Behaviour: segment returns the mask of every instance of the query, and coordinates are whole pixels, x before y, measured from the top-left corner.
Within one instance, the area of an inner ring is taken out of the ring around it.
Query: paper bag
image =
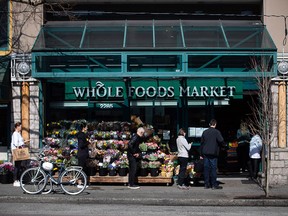
[[[14,162],[15,161],[26,160],[30,159],[30,155],[29,150],[28,148],[16,148],[18,149],[13,149],[12,153],[13,157]]]

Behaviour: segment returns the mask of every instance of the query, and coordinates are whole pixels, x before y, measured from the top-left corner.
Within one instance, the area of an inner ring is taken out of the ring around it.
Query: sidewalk
[[[265,199],[265,193],[255,182],[240,178],[229,179],[221,178],[217,178],[223,187],[224,188],[221,190],[204,189],[203,186],[193,186],[188,190],[179,190],[176,185],[171,186],[161,185],[139,185],[142,187],[137,190],[132,190],[123,185],[101,185],[93,184],[81,194],[76,196],[65,195],[59,191],[57,193],[53,193],[46,195],[32,195],[24,194],[21,188],[13,187],[12,184],[0,184],[0,202],[17,202],[21,203],[28,202],[71,203],[75,203],[112,204],[128,204],[151,205],[159,205],[180,206],[184,205],[191,206],[288,206],[288,186],[274,187],[270,188],[270,197]]]

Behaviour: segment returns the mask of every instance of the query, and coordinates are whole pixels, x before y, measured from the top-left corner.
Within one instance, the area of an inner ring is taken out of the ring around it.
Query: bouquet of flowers
[[[147,144],[147,148],[150,150],[156,150],[158,148],[158,144],[154,142],[148,142],[150,143],[145,143]]]
[[[144,158],[149,160],[150,161],[154,161],[158,160],[158,154],[156,153],[150,153],[152,154],[148,154],[144,156]]]
[[[161,164],[159,161],[150,161],[148,166],[150,167],[148,168],[159,168]]]
[[[14,168],[13,164],[10,162],[6,162],[1,164],[0,165],[0,174],[3,175],[4,175],[10,172],[11,173],[13,172]]]

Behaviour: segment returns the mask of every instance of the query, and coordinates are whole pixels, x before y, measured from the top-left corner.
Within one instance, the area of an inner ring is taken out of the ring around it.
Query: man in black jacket
[[[139,189],[140,187],[136,185],[135,186],[135,181],[137,169],[137,161],[140,157],[141,151],[140,153],[139,145],[142,141],[142,138],[145,132],[144,128],[142,127],[141,127],[137,129],[137,133],[132,137],[128,144],[128,148],[127,155],[129,162],[129,173],[128,188],[133,189]]]
[[[224,140],[222,136],[220,131],[216,129],[217,121],[214,119],[212,119],[209,124],[209,128],[203,132],[201,140],[201,155],[204,159],[204,175],[205,187],[203,188],[207,189],[212,187],[212,189],[222,189],[222,187],[218,185],[217,180],[217,163],[219,152],[220,146],[224,145]]]

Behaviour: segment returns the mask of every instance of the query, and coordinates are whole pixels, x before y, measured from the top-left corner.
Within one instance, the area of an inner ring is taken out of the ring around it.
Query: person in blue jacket
[[[217,165],[220,147],[225,145],[224,144],[224,140],[221,133],[217,128],[216,130],[217,121],[213,118],[208,125],[211,126],[202,133],[200,150],[201,154],[201,155],[204,159],[204,175],[205,189],[212,188],[213,190],[216,189],[222,189],[222,187],[218,185],[217,180]]]

